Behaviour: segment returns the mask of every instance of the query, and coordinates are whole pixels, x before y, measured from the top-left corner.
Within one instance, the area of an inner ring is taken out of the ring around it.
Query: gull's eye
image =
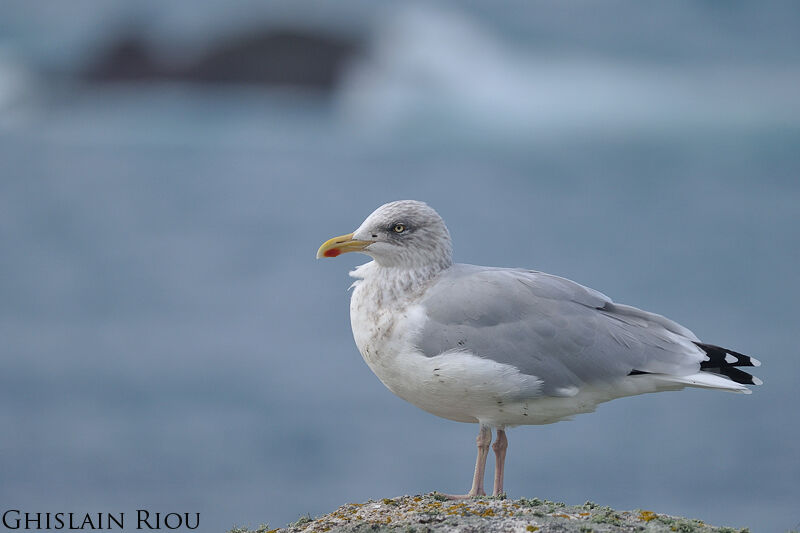
[[[393,228],[393,231],[397,233],[401,233],[405,231],[406,229],[406,227],[402,224],[398,224],[400,223],[396,224],[395,224]]]

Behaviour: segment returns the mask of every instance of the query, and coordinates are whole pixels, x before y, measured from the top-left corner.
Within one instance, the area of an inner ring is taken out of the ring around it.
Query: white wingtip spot
[[[738,360],[738,358],[730,354],[726,354],[725,359],[726,363],[731,364],[736,363]]]
[[[756,377],[752,377],[753,384],[756,385],[762,385],[763,383],[764,382],[760,379]]]
[[[576,386],[567,386],[561,387],[553,390],[552,394],[557,397],[572,397],[578,394],[580,389]]]
[[[761,362],[757,359],[752,357],[750,359],[751,364],[755,367],[757,367],[761,366]]]

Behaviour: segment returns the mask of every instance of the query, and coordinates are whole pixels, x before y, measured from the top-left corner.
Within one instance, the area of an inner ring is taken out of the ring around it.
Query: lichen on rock
[[[589,502],[576,506],[534,498],[511,499],[488,497],[464,500],[449,500],[436,492],[424,495],[404,496],[343,505],[331,513],[316,518],[306,517],[284,528],[270,531],[270,533],[378,533],[382,532],[413,533],[497,532],[522,533],[530,532],[547,533],[591,532],[602,533],[625,532],[670,533],[748,533],[747,529],[710,526],[701,521],[659,514],[650,510],[618,511]],[[256,533],[237,529],[237,533]]]

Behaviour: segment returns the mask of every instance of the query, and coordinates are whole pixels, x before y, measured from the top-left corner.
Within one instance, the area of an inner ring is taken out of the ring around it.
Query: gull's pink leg
[[[504,463],[508,444],[504,429],[497,428],[495,443],[492,445],[496,458],[496,464],[494,482],[493,496],[500,496],[503,492]]]
[[[472,486],[468,494],[464,495],[444,495],[451,499],[467,499],[486,495],[483,487],[486,462],[488,456],[488,452],[492,437],[491,430],[487,425],[480,424],[479,428],[479,432],[476,440],[478,451]]]

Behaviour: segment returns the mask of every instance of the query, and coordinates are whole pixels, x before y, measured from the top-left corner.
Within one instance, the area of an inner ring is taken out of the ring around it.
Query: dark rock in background
[[[360,50],[360,42],[355,38],[336,36],[296,29],[262,29],[211,43],[205,51],[179,64],[165,60],[159,50],[151,45],[140,33],[128,32],[109,44],[78,76],[86,81],[100,83],[117,82],[182,82],[204,84],[242,84],[295,87],[329,91],[335,87],[347,63]]]

